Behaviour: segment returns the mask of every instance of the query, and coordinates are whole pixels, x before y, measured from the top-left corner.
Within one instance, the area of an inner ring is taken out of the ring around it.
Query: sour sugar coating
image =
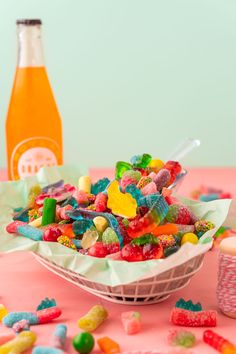
[[[63,348],[65,345],[67,333],[67,326],[63,324],[58,324],[60,325],[57,325],[54,332],[53,331],[52,339],[51,343],[53,347],[59,348]]]
[[[42,226],[44,226],[55,222],[56,210],[56,208],[57,200],[53,198],[46,198],[44,201],[43,205],[42,220]]]
[[[155,178],[154,177],[154,181],[156,185],[158,191],[161,191],[163,187],[167,186],[171,178],[171,174],[169,170],[167,169],[161,169],[157,174]]]
[[[20,321],[24,319],[28,320],[30,325],[42,324],[50,322],[61,315],[61,310],[57,307],[53,307],[45,309],[34,312],[12,312],[7,315],[3,318],[3,324],[8,327],[12,327],[15,323]]]
[[[175,325],[181,326],[192,327],[215,327],[217,322],[217,315],[216,311],[200,311],[196,312],[183,309],[179,308],[173,308],[171,314],[171,319],[170,317],[171,322]]]
[[[44,299],[43,299],[37,307],[36,309],[37,311],[42,310],[47,308],[56,307],[57,305],[55,299],[50,299],[47,297]]]
[[[120,348],[119,344],[110,338],[108,337],[102,337],[97,340],[98,345],[101,351],[106,354],[113,354],[120,353]]]
[[[191,217],[190,211],[189,210],[186,206],[179,204],[172,204],[169,206],[169,210],[167,215],[166,216],[166,220],[171,223],[182,224],[189,224]]]
[[[32,351],[32,354],[64,354],[66,353],[62,350],[58,348],[51,347],[45,346],[39,346],[35,347]]]
[[[23,320],[20,321],[15,323],[12,328],[13,328],[14,332],[17,333],[21,333],[19,332],[30,330],[30,324],[28,320],[23,319]]]
[[[232,343],[223,337],[211,330],[205,330],[203,334],[203,341],[218,351],[224,354],[235,354],[236,352],[236,346]]]
[[[105,231],[104,231],[102,235],[102,239],[103,243],[107,244],[114,243],[118,243],[119,241],[118,237],[114,230],[112,228],[108,227],[107,227]]]
[[[167,248],[172,247],[176,245],[176,241],[173,235],[160,235],[158,238],[161,244],[164,249]]]
[[[33,240],[36,241],[41,241],[43,238],[43,232],[42,230],[31,226],[26,224],[27,225],[22,225],[17,227],[17,233],[20,235]]]
[[[142,189],[150,183],[152,182],[152,178],[147,176],[143,176],[145,177],[142,177],[139,181],[137,185],[137,188]]]
[[[31,348],[34,344],[37,338],[35,333],[30,331],[24,331],[18,334],[18,336],[6,343],[1,346],[0,347],[0,354],[15,354],[15,353],[19,354]]]
[[[135,238],[150,232],[155,229],[166,216],[168,212],[168,205],[165,200],[161,195],[157,195],[154,197],[155,201],[148,212],[140,219],[138,220],[131,221],[128,226],[127,231],[128,235],[132,238]]]
[[[144,196],[146,195],[155,194],[158,192],[157,189],[156,185],[153,181],[149,183],[144,187],[143,187],[141,191]]]
[[[107,207],[107,199],[108,199],[107,195],[101,192],[102,193],[97,194],[95,201],[95,207],[97,212],[102,212],[106,211]]]
[[[92,184],[91,189],[91,193],[95,195],[96,195],[101,192],[102,192],[106,189],[110,182],[110,180],[109,179],[105,177],[106,178],[99,179],[96,183]]]
[[[121,315],[121,319],[125,332],[130,335],[138,333],[141,329],[141,316],[139,312],[131,311],[127,311],[129,312],[123,312]]]
[[[200,220],[198,221],[194,224],[194,225],[196,232],[204,232],[204,233],[208,231],[209,230],[213,229],[215,227],[213,223],[209,221],[205,220]]]
[[[107,319],[108,315],[108,313],[106,309],[101,305],[94,305],[85,316],[81,317],[78,321],[78,326],[83,330],[88,332],[92,332],[97,328]]]
[[[77,220],[73,222],[73,231],[75,235],[79,235],[83,234],[90,228],[95,225],[94,224],[93,221],[89,219],[81,218],[81,220]]]
[[[127,185],[134,184],[136,185],[141,178],[142,176],[140,172],[140,171],[133,170],[129,170],[125,172],[124,173],[120,181],[120,185],[122,190],[125,191]]]
[[[181,346],[186,348],[190,348],[194,346],[196,342],[196,340],[195,335],[191,332],[182,330],[176,331],[178,330],[170,330],[168,334],[168,343],[173,346]]]
[[[57,238],[62,235],[62,233],[60,229],[56,227],[51,227],[51,226],[49,227],[44,231],[43,236],[43,241],[51,242],[55,242],[59,239]]]
[[[6,226],[6,231],[9,233],[17,233],[17,228],[20,226],[27,225],[27,223],[26,222],[18,221],[14,221],[12,222]]]

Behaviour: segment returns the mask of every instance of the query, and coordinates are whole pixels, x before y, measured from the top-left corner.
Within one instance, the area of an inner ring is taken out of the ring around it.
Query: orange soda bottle
[[[43,166],[50,166],[62,164],[62,126],[61,121],[49,82],[44,64],[43,55],[43,50],[41,36],[41,20],[37,19],[24,19],[22,20],[17,20],[18,38],[18,62],[6,122],[6,132],[8,167],[8,172],[9,178],[14,180],[35,174]]]

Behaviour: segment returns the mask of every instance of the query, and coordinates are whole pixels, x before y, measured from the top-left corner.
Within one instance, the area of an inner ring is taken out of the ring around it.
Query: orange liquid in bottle
[[[43,166],[62,164],[62,134],[61,121],[48,80],[46,71],[44,67],[27,67],[23,68],[17,68],[16,75],[11,98],[7,118],[6,125],[8,160],[8,171],[10,179],[16,179],[34,174]]]
[[[17,179],[32,175],[38,172],[41,167],[62,164],[62,126],[61,121],[53,95],[47,75],[45,67],[43,65],[40,32],[40,26],[34,24],[25,23],[20,25],[20,37],[19,64],[17,68],[6,121],[7,152],[8,158],[8,174],[10,179]]]

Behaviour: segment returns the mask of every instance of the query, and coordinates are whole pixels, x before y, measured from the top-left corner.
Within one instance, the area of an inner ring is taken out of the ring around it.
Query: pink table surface
[[[49,344],[51,334],[55,327],[55,323],[65,323],[68,327],[69,340],[78,333],[77,320],[89,310],[94,304],[102,304],[109,310],[109,318],[94,334],[95,338],[109,336],[119,342],[123,351],[147,349],[159,349],[161,353],[167,353],[171,348],[167,343],[166,338],[169,329],[173,328],[169,322],[169,317],[171,309],[180,297],[202,303],[205,309],[217,309],[216,294],[215,296],[217,271],[217,251],[211,251],[206,255],[203,267],[186,288],[174,294],[163,303],[153,305],[137,306],[127,306],[110,303],[86,292],[50,272],[37,262],[32,254],[24,252],[0,255],[0,303],[4,304],[10,311],[33,311],[44,297],[55,298],[62,311],[62,317],[53,323],[32,327],[38,336],[37,345],[45,345]],[[191,169],[180,190],[181,194],[188,195],[191,190],[202,184],[223,188],[236,196],[236,169]],[[124,333],[120,320],[121,311],[135,310],[141,312],[143,327],[139,334],[130,337]],[[230,340],[235,342],[235,331],[236,321],[224,316],[219,312],[216,331]],[[212,354],[217,352],[201,342],[203,329],[192,329],[199,342],[192,352]],[[111,169],[96,170],[92,169],[91,174],[94,179],[111,174]],[[70,353],[75,353],[68,339],[66,351]],[[93,352],[100,353],[97,345]],[[4,329],[0,323],[0,333]]]

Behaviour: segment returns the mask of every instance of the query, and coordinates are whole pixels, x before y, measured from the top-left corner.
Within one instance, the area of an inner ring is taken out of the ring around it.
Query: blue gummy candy
[[[4,325],[8,327],[12,327],[15,323],[20,321],[24,319],[29,321],[30,326],[31,325],[35,325],[38,324],[38,318],[36,314],[29,312],[11,312],[4,317],[2,321]]]
[[[84,219],[79,220],[76,220],[72,225],[73,231],[75,235],[80,235],[86,232],[87,228],[88,229],[95,225],[94,224],[92,220],[83,218]]]
[[[199,312],[197,311],[202,311],[202,307],[201,303],[194,304],[192,301],[193,300],[186,301],[182,298],[180,299],[176,302],[175,307],[185,309],[190,311]]]
[[[79,208],[73,211],[68,211],[67,214],[71,219],[76,220],[80,220],[82,215],[84,217],[85,217],[88,219],[93,219],[97,216],[101,216],[106,218],[108,222],[110,227],[115,231],[118,237],[121,249],[123,246],[123,238],[121,230],[119,224],[117,220],[113,215],[109,213],[97,212],[91,210]]]
[[[29,213],[29,208],[25,208],[24,210],[23,208],[13,216],[13,220],[16,221],[16,220],[19,221],[27,222],[27,223],[29,222],[29,218],[28,211]]]
[[[42,300],[40,304],[38,305],[36,309],[37,311],[42,310],[48,308],[54,307],[58,305],[57,304],[55,300],[56,299],[50,299],[46,297],[46,298]]]
[[[76,199],[73,197],[71,197],[67,199],[60,205],[63,207],[67,205],[71,205],[73,208],[77,208],[78,207],[78,203]]]
[[[32,354],[63,354],[64,352],[64,351],[58,348],[43,346],[38,346],[36,347],[32,350]]]
[[[63,324],[58,324],[60,325],[57,325],[55,330],[53,334],[54,337],[56,337],[60,338],[61,345],[63,345],[65,343],[67,332],[67,326]]]
[[[42,230],[29,225],[22,225],[17,227],[17,233],[23,236],[33,240],[36,241],[41,241],[43,237],[43,232]]]
[[[77,239],[71,239],[72,242],[76,247],[78,249],[82,248],[81,244],[81,240]]]
[[[101,192],[102,192],[106,189],[110,182],[110,180],[109,179],[105,177],[106,178],[100,179],[96,182],[97,183],[92,184],[91,191],[92,194],[96,195]]]
[[[211,194],[201,195],[199,199],[201,201],[206,202],[215,200],[219,199],[219,195],[214,193]]]
[[[125,192],[126,192],[132,195],[132,196],[136,201],[138,206],[141,206],[143,196],[140,189],[134,184],[130,184],[126,186]]]

